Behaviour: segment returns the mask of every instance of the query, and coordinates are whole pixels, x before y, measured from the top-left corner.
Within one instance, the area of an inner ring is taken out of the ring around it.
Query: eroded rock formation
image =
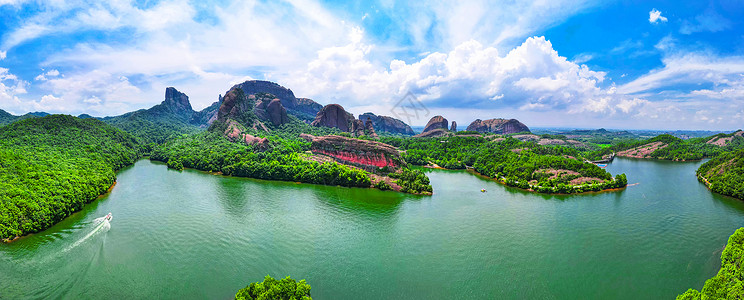
[[[450,131],[455,132],[457,131],[457,123],[454,121],[452,121],[450,129]]]
[[[258,80],[250,80],[233,86],[233,88],[240,87],[247,95],[254,94],[265,93],[274,95],[276,98],[280,99],[282,106],[286,109],[288,113],[294,115],[302,120],[311,120],[323,106],[310,99],[304,98],[296,98],[292,91],[274,82]]]
[[[447,130],[449,124],[448,120],[443,117],[438,115],[430,119],[423,131],[422,134],[431,131],[438,129],[442,129]]]
[[[375,170],[378,168],[388,167],[392,169],[397,169],[405,164],[397,148],[380,142],[349,138],[333,135],[317,137],[305,134],[300,136],[311,141],[311,151],[316,154],[322,154],[333,158],[340,163],[352,165],[369,170]]]
[[[466,130],[471,131],[475,131],[483,133],[487,132],[491,133],[502,134],[510,134],[522,132],[530,132],[529,128],[525,125],[519,121],[515,119],[495,119],[483,120],[477,119],[468,126]]]
[[[374,128],[375,132],[386,132],[394,134],[410,135],[414,135],[415,133],[411,127],[402,121],[391,117],[387,116],[376,115],[370,112],[359,115],[359,120],[365,120],[370,119]]]
[[[345,111],[345,110],[341,105],[337,104],[329,104],[322,108],[317,114],[315,120],[311,124],[311,126],[319,127],[321,126],[328,127],[337,128],[342,131],[347,132],[351,132],[353,124],[354,118],[352,114]]]

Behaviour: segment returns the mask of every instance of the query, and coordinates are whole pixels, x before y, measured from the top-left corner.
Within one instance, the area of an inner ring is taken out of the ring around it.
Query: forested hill
[[[103,121],[132,134],[142,145],[153,144],[161,144],[170,138],[184,134],[196,133],[203,130],[197,126],[188,122],[196,112],[193,111],[187,96],[171,87],[166,89],[165,98],[161,103],[150,108],[127,113],[119,116],[102,118]]]
[[[739,131],[729,134],[719,134],[707,137],[695,138],[684,140],[667,134],[663,134],[647,140],[639,140],[626,141],[615,144],[610,147],[585,155],[586,158],[592,160],[611,153],[617,153],[617,156],[639,158],[649,158],[665,160],[685,161],[690,160],[699,160],[705,158],[709,158],[725,152],[744,148],[744,131]]]
[[[115,181],[115,171],[132,164],[140,156],[136,140],[131,135],[95,119],[82,119],[65,115],[51,115],[45,117],[25,119],[0,128],[0,239],[6,239],[46,229],[84,206],[106,191]]]
[[[732,196],[744,200],[744,149],[740,150],[728,152],[719,155],[702,165],[697,171],[698,178],[709,186],[712,191],[725,195]]]

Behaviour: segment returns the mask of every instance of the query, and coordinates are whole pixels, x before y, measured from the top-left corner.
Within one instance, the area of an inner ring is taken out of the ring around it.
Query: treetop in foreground
[[[267,274],[263,282],[254,282],[237,292],[235,298],[237,300],[251,300],[256,299],[267,300],[271,299],[282,300],[312,300],[310,294],[311,286],[303,279],[298,282],[289,276],[278,281]]]

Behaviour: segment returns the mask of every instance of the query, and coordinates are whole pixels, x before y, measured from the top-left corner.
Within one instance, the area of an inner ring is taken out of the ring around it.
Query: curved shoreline
[[[60,222],[83,210],[84,207],[110,194],[117,183],[117,180],[115,179],[112,185],[103,193],[97,196],[92,200],[84,205],[80,210],[76,211],[62,219]],[[58,224],[58,222],[50,227],[40,231],[36,232],[28,233],[24,235],[18,236],[13,237],[15,238],[10,238],[2,240],[3,243],[8,244],[18,240],[46,230]]]
[[[496,182],[507,187],[514,188],[524,191],[537,194],[544,195],[574,195],[591,194],[595,193],[595,194],[607,192],[611,192],[620,191],[626,189],[628,185],[618,188],[604,189],[597,191],[589,191],[573,193],[543,193],[530,189],[525,189],[515,186],[508,185],[507,183],[498,179],[487,176],[478,172],[474,170],[464,170],[467,172],[485,179]],[[570,187],[574,187],[579,185],[570,185]]]

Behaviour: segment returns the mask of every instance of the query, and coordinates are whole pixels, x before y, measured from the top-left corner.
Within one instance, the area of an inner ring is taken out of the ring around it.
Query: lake
[[[455,298],[510,299],[672,299],[689,288],[700,289],[705,281],[716,273],[720,265],[720,255],[729,235],[744,224],[744,201],[713,194],[694,178],[699,162],[682,163],[635,160],[618,158],[606,168],[613,174],[626,172],[630,184],[638,183],[622,191],[568,196],[544,195],[525,192],[462,171],[426,170],[434,189],[434,196],[417,196],[367,189],[358,189],[225,177],[192,170],[172,171],[163,164],[142,160],[118,173],[118,182],[111,192],[50,229],[0,246],[0,298],[195,298],[228,299],[250,282],[261,281],[265,275],[308,280],[315,299],[451,299]],[[111,212],[114,219],[108,224],[95,220]]]

